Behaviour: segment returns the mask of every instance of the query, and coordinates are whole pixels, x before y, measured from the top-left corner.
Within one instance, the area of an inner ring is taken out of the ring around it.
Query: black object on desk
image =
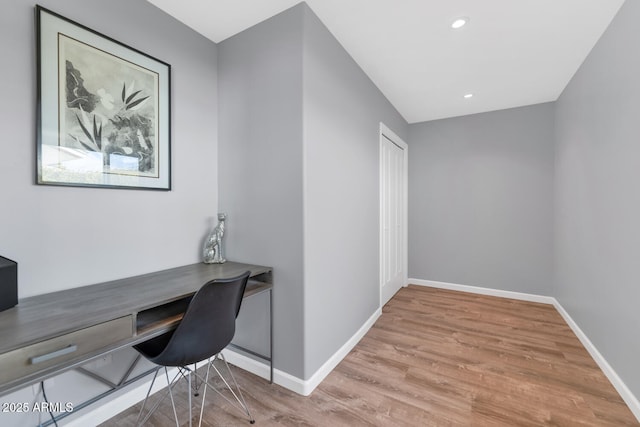
[[[17,263],[9,259],[0,256],[0,311],[2,311],[13,307],[18,304],[17,281]]]

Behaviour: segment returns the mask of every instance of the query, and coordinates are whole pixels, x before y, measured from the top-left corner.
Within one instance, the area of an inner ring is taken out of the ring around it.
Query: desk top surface
[[[272,271],[269,267],[231,262],[221,264],[210,264],[198,263],[132,277],[21,299],[16,307],[0,312],[0,354],[23,346],[124,316],[133,315],[142,310],[191,295],[207,282],[217,278],[225,278],[237,276],[249,270],[252,277]]]

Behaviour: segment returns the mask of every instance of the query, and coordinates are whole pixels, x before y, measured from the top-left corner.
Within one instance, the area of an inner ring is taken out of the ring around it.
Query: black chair
[[[232,405],[239,409],[247,415],[251,424],[255,422],[251,415],[236,381],[221,351],[232,341],[235,331],[235,324],[250,273],[248,271],[240,276],[227,279],[217,279],[207,282],[192,298],[181,321],[176,329],[137,345],[134,348],[150,361],[164,368],[168,386],[168,390],[161,399],[156,402],[144,419],[140,420],[142,414],[160,367],[156,371],[150,387],[138,416],[137,425],[143,425],[167,394],[171,396],[171,402],[177,426],[179,425],[172,390],[180,378],[187,379],[189,386],[189,426],[192,418],[191,405],[191,373],[203,382],[204,387],[200,415],[200,425],[202,420],[207,388],[214,390]],[[209,372],[212,367],[218,374],[237,402],[233,402],[209,383]],[[219,358],[226,366],[237,392],[228,383],[214,364]],[[188,366],[207,359],[206,377],[204,378]],[[178,372],[170,382],[167,367],[178,367]]]

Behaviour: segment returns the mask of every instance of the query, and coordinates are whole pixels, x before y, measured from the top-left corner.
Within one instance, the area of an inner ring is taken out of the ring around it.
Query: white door
[[[380,236],[381,243],[380,263],[381,291],[380,296],[381,306],[387,303],[399,289],[407,283],[406,253],[407,227],[407,145],[381,123],[380,136],[380,218],[381,225]]]

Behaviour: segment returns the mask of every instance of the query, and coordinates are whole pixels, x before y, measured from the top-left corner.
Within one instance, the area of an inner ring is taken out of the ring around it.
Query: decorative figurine
[[[217,225],[209,235],[205,241],[203,249],[203,262],[209,264],[221,264],[227,262],[223,255],[223,248],[222,241],[224,234],[224,226],[226,218],[226,213],[219,213],[218,216],[219,223]]]

